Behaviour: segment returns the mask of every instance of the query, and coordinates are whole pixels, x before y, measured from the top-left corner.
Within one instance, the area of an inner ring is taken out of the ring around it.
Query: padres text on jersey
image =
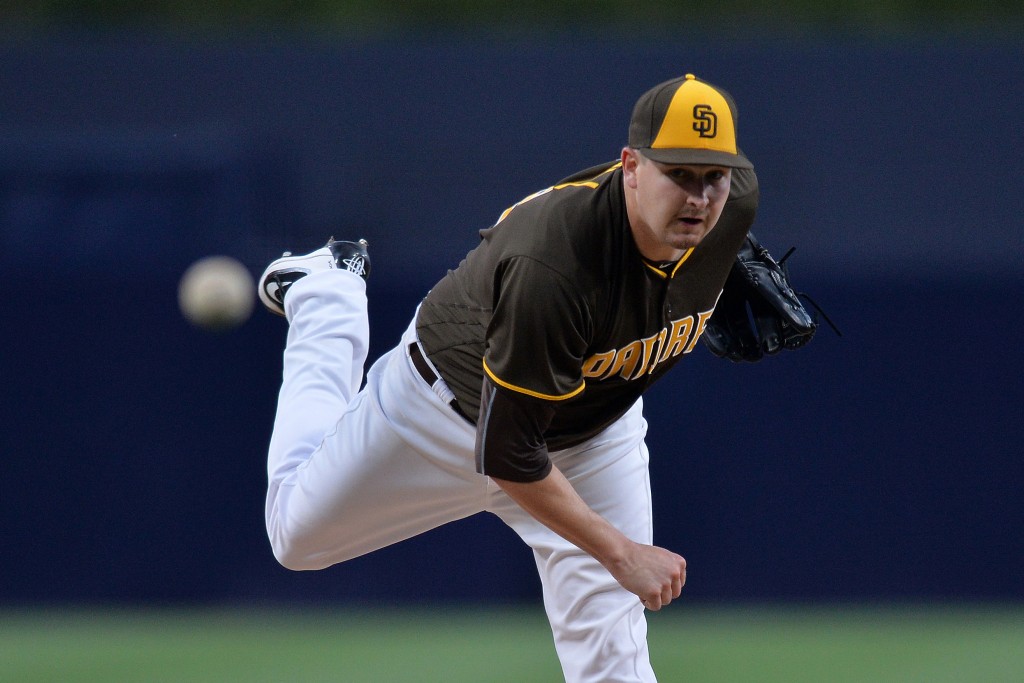
[[[543,437],[551,451],[577,444],[600,432],[629,409],[642,393],[694,348],[717,301],[739,247],[753,221],[758,196],[755,172],[734,168],[730,198],[719,221],[697,247],[689,250],[675,264],[651,264],[638,251],[627,219],[620,164],[616,162],[586,170],[531,195],[504,211],[495,225],[481,231],[481,243],[428,293],[421,305],[416,327],[420,342],[470,419],[478,418],[483,374],[501,389],[552,403],[556,411]]]

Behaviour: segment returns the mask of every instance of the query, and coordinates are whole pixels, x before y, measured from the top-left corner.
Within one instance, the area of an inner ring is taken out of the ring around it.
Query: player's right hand
[[[627,590],[637,595],[644,607],[656,612],[679,596],[686,579],[686,560],[679,555],[660,547],[634,543],[627,554],[620,560],[608,567],[615,579]]]

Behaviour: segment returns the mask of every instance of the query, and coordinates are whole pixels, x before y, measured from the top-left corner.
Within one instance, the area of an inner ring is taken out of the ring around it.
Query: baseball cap
[[[708,164],[747,169],[754,167],[738,148],[736,140],[736,106],[730,95],[723,90],[697,79],[692,73],[654,86],[640,97],[634,108],[629,129],[628,144],[649,158],[659,162],[673,164]]]

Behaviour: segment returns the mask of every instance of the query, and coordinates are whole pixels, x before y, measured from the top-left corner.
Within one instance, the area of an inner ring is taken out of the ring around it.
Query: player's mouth
[[[704,218],[694,217],[681,217],[677,220],[689,226],[694,227],[701,225],[704,221]]]

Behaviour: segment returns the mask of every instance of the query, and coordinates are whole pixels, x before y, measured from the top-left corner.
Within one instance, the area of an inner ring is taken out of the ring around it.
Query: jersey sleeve
[[[475,451],[477,472],[494,478],[519,482],[530,482],[544,479],[550,472],[552,466],[543,433],[550,423],[554,410],[552,403],[503,389],[497,386],[485,375],[482,388],[480,414],[477,424]]]
[[[519,256],[503,262],[495,274],[494,312],[488,327],[483,361],[485,375],[496,385],[506,390],[549,401],[561,401],[571,398],[584,390],[582,367],[592,323],[583,295],[579,290],[579,285],[547,265],[529,257]]]

